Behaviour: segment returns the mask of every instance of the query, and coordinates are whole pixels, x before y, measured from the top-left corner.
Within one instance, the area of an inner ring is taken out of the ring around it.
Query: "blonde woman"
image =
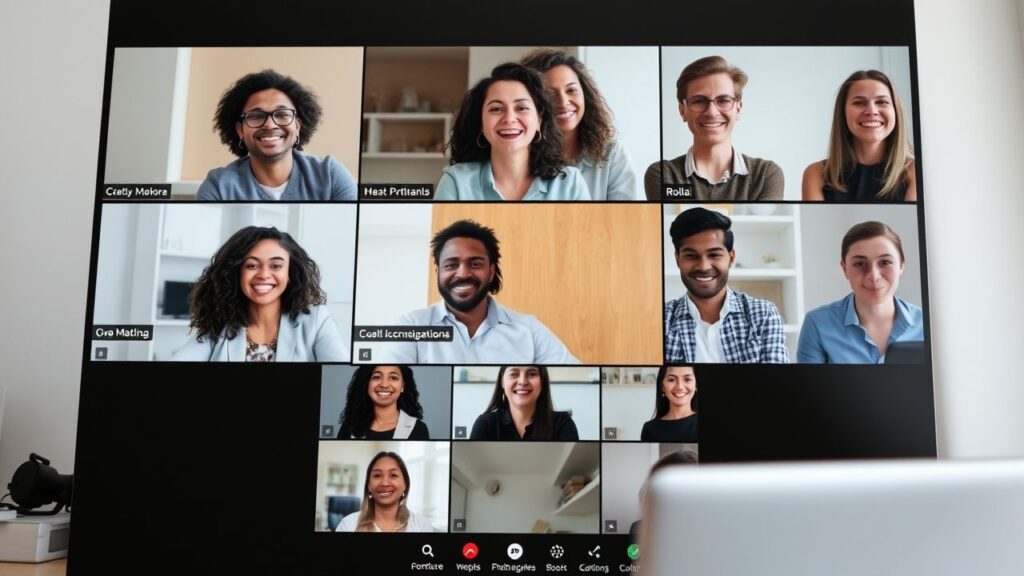
[[[854,72],[842,85],[836,98],[827,159],[810,164],[803,174],[802,199],[832,202],[912,202],[917,200],[916,172],[912,149],[908,141],[907,127],[901,101],[887,75],[876,70]]]

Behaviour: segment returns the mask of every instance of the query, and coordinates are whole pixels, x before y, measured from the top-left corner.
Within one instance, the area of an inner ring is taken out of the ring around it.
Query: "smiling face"
[[[729,272],[735,258],[735,253],[727,249],[724,242],[724,232],[718,228],[704,231],[682,239],[675,257],[683,282],[691,298],[704,299],[714,297],[726,288]]]
[[[261,127],[251,128],[241,121],[236,123],[236,132],[244,144],[251,158],[256,161],[268,162],[280,159],[288,154],[296,143],[302,123],[297,117],[288,126],[278,126],[269,115]],[[251,94],[243,108],[243,113],[259,111],[269,114],[278,109],[295,109],[295,105],[285,93],[276,89],[267,89]]]
[[[536,366],[509,366],[503,372],[501,385],[510,406],[524,407],[535,406],[542,391],[542,383],[540,369]]]
[[[450,308],[463,312],[471,311],[483,302],[490,288],[495,272],[495,267],[491,263],[484,243],[474,238],[456,237],[447,241],[441,251],[438,260],[437,275],[438,289],[443,299]]]
[[[241,268],[240,278],[241,290],[248,300],[254,304],[264,305],[279,301],[288,286],[289,274],[290,255],[277,240],[265,239],[256,243],[247,254]]]
[[[690,82],[687,86],[686,102],[679,104],[679,112],[693,135],[695,144],[709,146],[731,142],[731,134],[735,124],[739,120],[743,102],[738,99],[728,111],[721,110],[713,101],[721,97],[736,97],[736,86],[729,74],[722,72],[698,78]],[[709,100],[706,110],[699,112],[694,110],[692,102]]]
[[[485,139],[490,143],[493,153],[509,153],[528,149],[540,128],[540,118],[535,104],[526,86],[520,82],[503,80],[492,83],[487,90],[482,111],[482,132]]]
[[[388,407],[397,403],[404,390],[404,380],[400,368],[396,366],[376,366],[370,376],[368,387],[368,394],[372,402],[379,407]]]
[[[675,366],[667,368],[664,378],[661,384],[661,391],[667,399],[670,406],[675,407],[689,407],[694,394],[696,391],[696,381],[693,369],[692,367],[680,367]]]
[[[882,236],[878,236],[858,241],[851,244],[844,259],[841,264],[844,274],[849,281],[857,302],[864,304],[880,304],[891,302],[898,287],[904,266],[896,246],[891,240]]]
[[[853,82],[850,86],[847,95],[845,107],[845,114],[847,126],[855,140],[868,144],[883,142],[895,130],[897,119],[891,92],[885,84],[877,80],[865,79]]]
[[[372,466],[368,480],[368,491],[378,505],[387,507],[398,504],[405,495],[407,488],[404,476],[398,462],[390,456],[382,456]]]
[[[585,108],[585,98],[581,83],[578,76],[572,68],[566,65],[559,65],[548,70],[544,75],[546,83],[553,93],[554,115],[556,125],[563,134],[568,134],[576,129],[584,116]]]

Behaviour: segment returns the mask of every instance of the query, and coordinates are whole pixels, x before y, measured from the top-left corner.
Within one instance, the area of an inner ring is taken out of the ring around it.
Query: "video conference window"
[[[384,440],[420,440],[449,438],[451,415],[452,372],[450,367],[366,365],[359,366],[339,365],[325,365],[322,369],[320,416],[320,438]]]
[[[489,366],[456,366],[452,406],[453,418],[452,437],[459,440],[559,441],[598,440],[600,401],[598,382],[599,367]]]
[[[712,204],[706,205],[664,205],[665,233],[664,241],[666,362],[765,363],[828,363],[851,364],[916,363],[924,362],[922,294],[917,210],[914,205],[870,205],[838,207],[812,204]]]
[[[662,359],[658,246],[654,231],[661,227],[659,205],[535,204],[458,204],[373,204],[360,206],[359,250],[356,295],[354,359],[358,362],[386,362],[424,364],[505,364],[514,362],[547,365],[623,362],[660,363]]]
[[[600,511],[600,443],[565,443],[455,442],[452,446],[451,519],[453,532],[488,533],[599,533]]]
[[[628,534],[636,539],[642,525],[642,504],[650,475],[656,471],[666,467],[678,465],[693,465],[698,463],[697,444],[675,443],[603,443],[602,448],[603,478],[602,495],[602,532],[608,534]]]
[[[475,47],[371,47],[366,49],[366,61],[362,182],[366,184],[396,184],[435,186],[436,200],[643,200],[642,168],[658,154],[658,51],[656,47]],[[387,187],[368,187],[383,194]]]
[[[696,443],[699,437],[697,394],[699,385],[696,369],[692,366],[665,366],[661,367],[603,367],[601,371],[602,399],[602,441],[683,442]]]
[[[115,52],[111,89],[103,199],[129,200],[174,199],[210,201],[328,201],[355,200],[358,170],[363,48],[118,48]]]
[[[912,149],[913,137],[909,51],[906,47],[663,47],[661,52],[662,128],[664,160],[650,164],[644,176],[647,198],[729,202],[734,201],[821,200],[829,202],[897,202],[917,200],[916,175]]]
[[[348,441],[320,441],[317,468],[315,527],[317,531],[340,532],[444,532],[448,524],[449,442],[383,441],[352,440]]]
[[[95,290],[91,358],[96,360],[348,362],[350,353],[356,207],[352,205],[279,204],[113,203],[103,206]]]

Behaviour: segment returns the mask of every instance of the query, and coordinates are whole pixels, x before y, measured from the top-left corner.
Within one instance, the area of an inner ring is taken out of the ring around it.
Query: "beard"
[[[444,301],[450,308],[460,312],[469,312],[478,306],[486,297],[490,289],[490,282],[482,283],[474,278],[470,278],[451,282],[444,284],[438,283],[438,289]],[[453,294],[452,290],[459,286],[469,284],[477,289],[467,297],[458,297]]]

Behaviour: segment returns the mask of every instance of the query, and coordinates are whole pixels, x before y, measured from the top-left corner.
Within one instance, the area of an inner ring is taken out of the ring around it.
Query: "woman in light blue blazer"
[[[457,114],[448,146],[451,165],[445,168],[436,189],[435,200],[486,200],[491,201],[514,200],[591,200],[585,180],[579,169],[567,165],[563,157],[562,136],[555,124],[549,92],[540,73],[520,64],[506,63],[495,67],[489,77],[483,79],[467,92]]]
[[[191,336],[188,342],[174,354],[173,360],[189,361],[286,362],[342,362],[350,360],[336,325],[329,315],[317,265],[289,234],[272,227],[249,226],[238,231],[217,251],[190,293]]]

